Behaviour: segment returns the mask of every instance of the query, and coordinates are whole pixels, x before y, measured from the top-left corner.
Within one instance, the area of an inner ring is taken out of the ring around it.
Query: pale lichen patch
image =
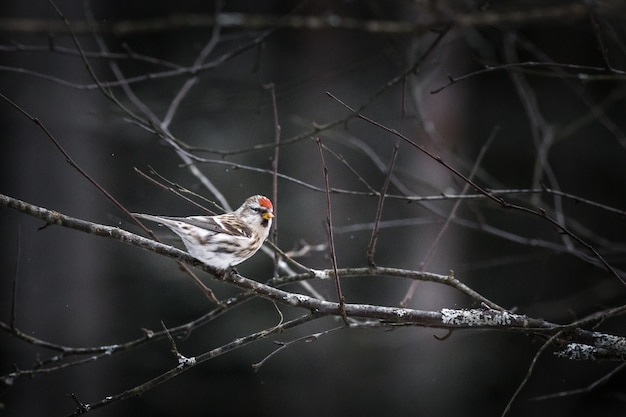
[[[597,332],[594,332],[593,334],[595,342],[595,346],[598,347],[626,354],[626,338],[616,336]]]
[[[507,326],[512,324],[520,316],[504,311],[473,309],[467,310],[441,309],[442,323],[457,326],[466,326],[470,327],[481,326]]]
[[[566,348],[561,351],[555,353],[557,357],[573,360],[595,361],[596,355],[597,350],[592,346],[584,344],[576,343],[569,343]]]

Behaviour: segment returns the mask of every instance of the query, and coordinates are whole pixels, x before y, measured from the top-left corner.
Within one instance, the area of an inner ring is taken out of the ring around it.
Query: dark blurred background
[[[197,164],[234,208],[252,193],[272,194],[274,114],[268,83],[275,85],[281,140],[278,172],[319,188],[325,185],[315,136],[331,151],[325,154],[332,188],[362,192],[381,189],[397,137],[361,120],[338,123],[349,114],[328,92],[377,121],[400,131],[468,176],[483,146],[489,143],[474,180],[483,187],[499,190],[552,188],[581,198],[560,198],[539,191],[507,195],[505,199],[530,208],[542,207],[596,249],[620,273],[624,266],[626,190],[625,11],[620,2],[523,1],[509,2],[437,1],[254,2],[158,1],[60,1],[55,2],[71,23],[100,81],[115,81],[110,62],[86,26],[86,11],[94,15],[98,31],[126,78],[190,66],[214,34],[207,21],[220,9],[223,25],[207,61],[217,65],[202,72],[176,112],[169,130],[200,157],[260,168],[262,172],[213,163]],[[91,415],[242,415],[275,416],[359,415],[500,416],[543,341],[522,334],[488,331],[457,331],[441,342],[444,330],[421,328],[339,330],[310,343],[296,343],[268,360],[256,373],[251,367],[277,348],[273,341],[287,341],[342,325],[330,317],[232,352],[195,368],[141,396],[94,411]],[[10,323],[16,281],[16,327],[37,338],[70,348],[112,345],[139,338],[144,330],[184,324],[208,312],[213,307],[172,260],[113,241],[59,227],[46,227],[39,220],[3,207],[0,211],[1,248],[0,321]],[[545,221],[477,198],[465,200],[425,266],[424,261],[456,199],[413,202],[387,198],[375,260],[380,265],[449,273],[501,306],[561,324],[624,302],[624,286],[583,246]],[[161,138],[131,121],[129,115],[99,91],[81,59],[72,40],[49,1],[5,1],[0,4],[0,92],[42,122],[78,164],[131,211],[175,215],[199,214],[196,208],[145,181],[133,169],[151,170],[210,199],[216,199]],[[141,232],[69,163],[37,126],[5,101],[0,101],[0,192],[71,216]],[[70,393],[88,404],[127,390],[178,365],[165,339],[134,350],[35,377],[3,380],[0,414],[11,416],[66,415],[76,409]],[[556,358],[548,348],[509,415],[623,415],[626,409],[623,372],[588,393],[533,402],[532,397],[587,386],[613,370],[615,363],[578,363]],[[280,178],[276,197],[278,244],[284,251],[327,242],[325,193]],[[378,201],[377,197],[338,192],[332,196],[338,267],[364,266]],[[244,304],[176,342],[183,355],[194,356],[279,322],[274,305],[260,298]],[[389,194],[413,196],[459,195],[464,183],[405,142],[401,144]],[[346,278],[342,286],[348,302],[398,306],[411,282],[393,277]],[[147,78],[128,87],[161,120],[189,74]],[[0,336],[0,374],[34,367],[58,353],[33,346],[3,331]],[[425,309],[481,307],[453,290],[421,282],[408,307]],[[259,254],[238,268],[242,274],[262,282],[272,277],[273,259]],[[450,80],[484,68],[520,62],[573,65],[509,67],[468,77],[433,95]],[[298,260],[311,268],[330,268],[328,250],[310,252]],[[221,300],[239,291],[200,275]],[[623,320],[612,317],[596,329],[623,336]],[[135,114],[142,114],[120,87],[110,87],[116,99]],[[333,282],[312,281],[313,288],[332,301],[335,297]],[[279,306],[287,319],[305,313]],[[154,29],[141,28],[144,22],[158,22]],[[252,40],[274,29],[256,46]],[[617,208],[616,213],[588,202]]]

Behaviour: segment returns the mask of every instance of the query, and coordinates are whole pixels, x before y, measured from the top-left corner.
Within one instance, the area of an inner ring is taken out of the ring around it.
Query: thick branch
[[[602,350],[602,355],[597,356],[589,355],[584,358],[591,359],[597,358],[619,360],[626,358],[626,339],[616,336],[593,332],[571,326],[562,326],[542,320],[491,308],[466,310],[450,309],[432,311],[364,304],[343,304],[321,300],[301,294],[285,291],[247,278],[235,273],[223,273],[203,264],[183,251],[139,236],[121,229],[97,224],[74,218],[0,194],[0,204],[39,218],[50,224],[60,225],[104,237],[113,238],[132,245],[171,257],[204,270],[224,282],[230,283],[242,289],[253,291],[257,295],[279,303],[309,310],[316,316],[322,315],[341,316],[344,310],[347,317],[373,320],[381,325],[390,324],[455,329],[481,328],[486,329],[499,329],[547,336],[560,332],[564,334],[556,342],[571,347],[571,342],[587,346],[596,351]],[[329,278],[334,271],[316,271],[312,274],[304,274],[312,278]],[[378,275],[392,272],[393,268],[369,268]],[[356,272],[365,273],[368,269],[345,269],[336,273],[350,274]],[[575,359],[565,351],[562,356]]]

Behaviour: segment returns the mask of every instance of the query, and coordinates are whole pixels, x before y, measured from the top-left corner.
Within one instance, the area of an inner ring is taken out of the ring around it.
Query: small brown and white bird
[[[173,217],[134,213],[135,217],[159,223],[169,228],[181,238],[189,254],[204,263],[218,270],[226,270],[248,259],[256,253],[268,236],[274,216],[272,203],[268,198],[260,195],[250,196],[236,211],[214,216]]]

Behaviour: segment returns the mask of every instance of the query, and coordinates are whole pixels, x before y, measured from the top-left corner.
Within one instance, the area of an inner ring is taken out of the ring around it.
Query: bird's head
[[[257,224],[264,228],[270,228],[272,219],[275,217],[273,213],[273,204],[266,196],[256,195],[247,199],[237,211],[240,212],[241,216],[249,219],[253,224]]]

